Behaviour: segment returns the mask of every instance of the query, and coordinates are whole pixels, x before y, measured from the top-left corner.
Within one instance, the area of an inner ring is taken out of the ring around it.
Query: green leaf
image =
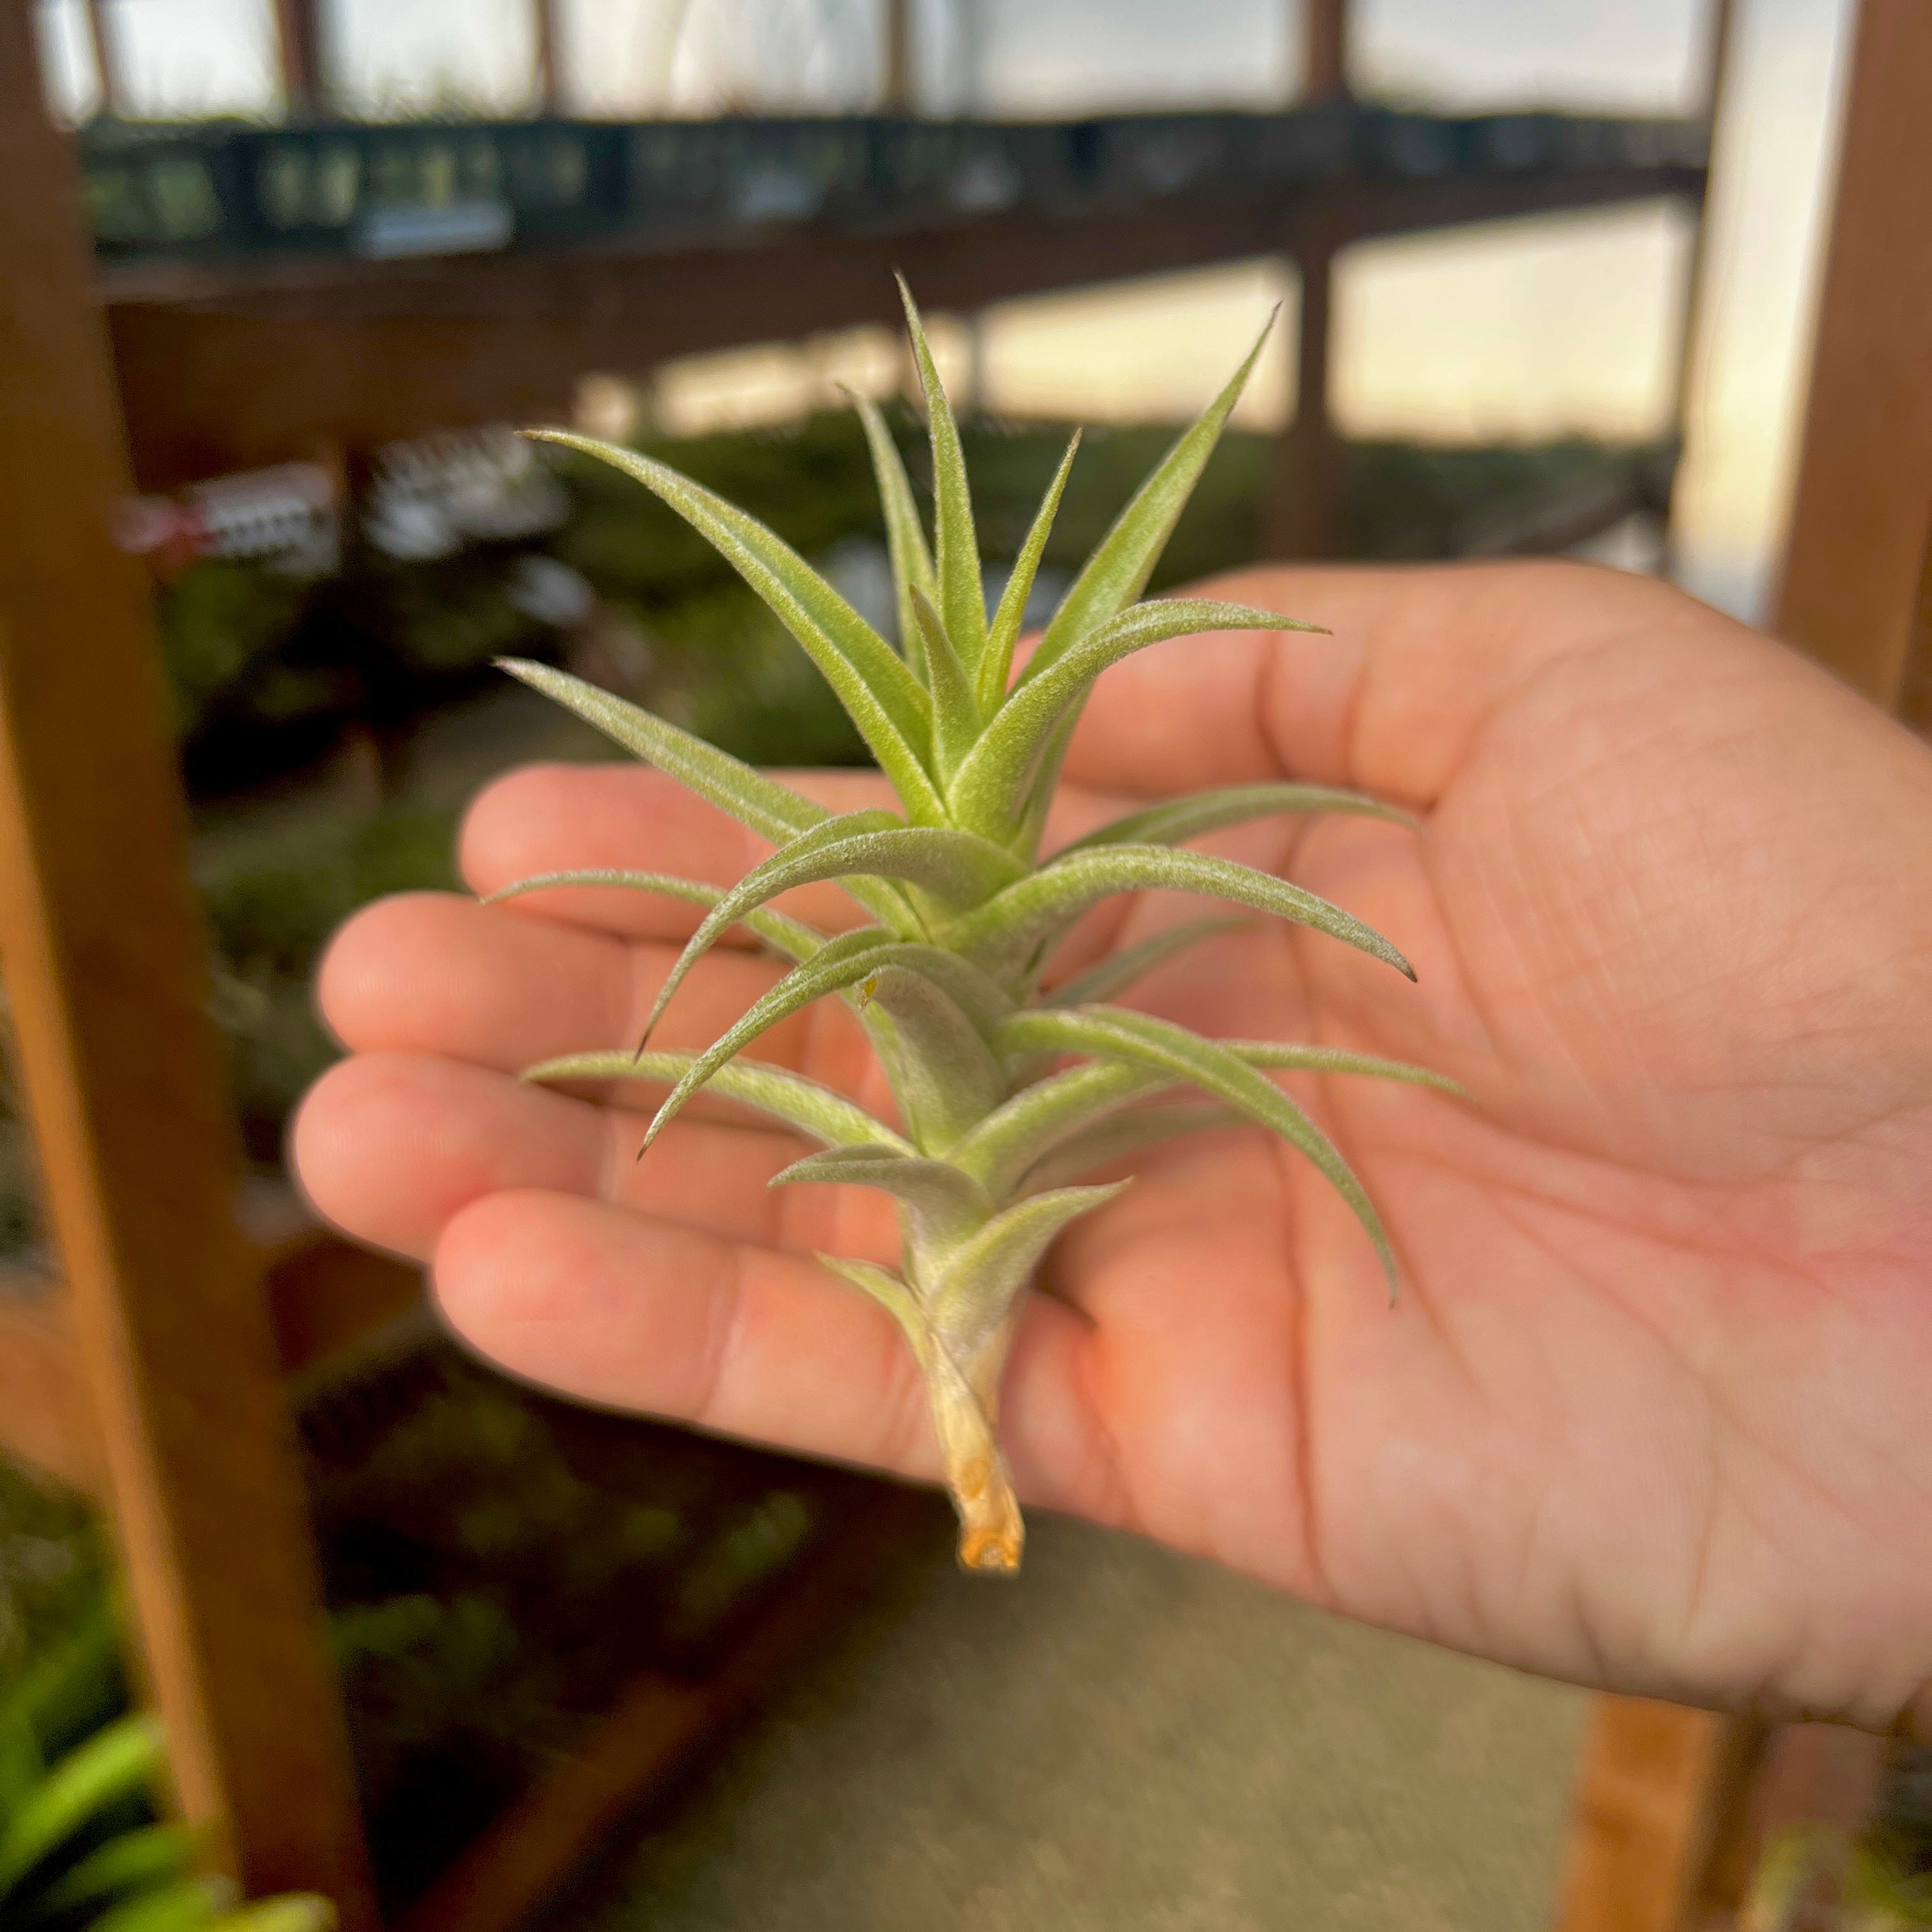
[[[743,578],[795,638],[833,689],[915,822],[944,823],[946,814],[920,758],[930,730],[930,706],[926,692],[898,654],[838,593],[770,530],[723,500],[650,458],[573,433],[542,430],[524,432],[536,440],[560,444],[609,463],[650,489],[694,526]]]
[[[122,1901],[94,1920],[88,1932],[198,1932],[215,1924],[233,1894],[231,1884],[214,1877],[184,1880]]]
[[[1028,1011],[1015,1013],[995,1030],[995,1043],[1003,1052],[1078,1052],[1123,1062],[1198,1086],[1272,1130],[1308,1156],[1349,1205],[1375,1246],[1394,1296],[1398,1281],[1393,1251],[1372,1202],[1341,1155],[1294,1101],[1229,1048],[1168,1022],[1115,1007],[1100,1006],[1072,1012]]]
[[[136,1714],[118,1720],[94,1733],[56,1762],[0,1828],[0,1899],[28,1871],[104,1808],[132,1794],[145,1791],[162,1761],[159,1726],[146,1714]]]
[[[1100,1168],[1170,1139],[1191,1133],[1248,1123],[1242,1114],[1224,1104],[1171,1102],[1128,1107],[1069,1136],[1025,1174],[1022,1184],[1028,1192],[1069,1184]]]
[[[110,1839],[70,1868],[44,1894],[47,1906],[62,1910],[139,1888],[144,1888],[190,1874],[197,1846],[194,1832],[179,1822],[164,1822],[136,1828]]]
[[[592,869],[546,874],[522,880],[484,896],[480,902],[488,906],[533,892],[568,887],[594,886],[616,888],[658,894],[700,906],[714,907],[724,896],[724,888],[662,874],[608,869]],[[826,935],[788,916],[766,909],[749,912],[740,922],[774,950],[796,962],[808,957],[825,943]]]
[[[1233,825],[1270,816],[1321,813],[1366,815],[1384,819],[1417,830],[1420,824],[1413,814],[1357,791],[1300,783],[1271,782],[1219,788],[1175,798],[1108,822],[1072,842],[1055,856],[1076,850],[1124,843],[1154,844],[1174,844]]]
[[[698,796],[777,845],[831,817],[826,808],[655,715],[569,674],[532,661],[497,659],[498,667],[570,710],[640,758],[656,765]],[[913,918],[903,895],[890,884],[855,881],[845,890],[868,911],[888,923]]]
[[[916,676],[924,676],[923,644],[910,599],[914,589],[937,602],[939,586],[913,492],[894,440],[881,412],[869,398],[848,392],[863,426],[881,502],[893,576],[901,649]]]
[[[1102,1146],[1117,1118],[1124,1134],[1130,1116],[1123,1113],[1178,1083],[1157,1072],[1118,1062],[1090,1061],[1055,1072],[1016,1094],[952,1150],[948,1159],[981,1181],[996,1199],[1007,1198],[1023,1186],[1036,1185],[1049,1165],[1057,1184],[1077,1178],[1112,1154],[1079,1160],[1072,1150],[1090,1136]],[[1244,1063],[1256,1068],[1371,1076],[1425,1085],[1460,1096],[1464,1090],[1443,1076],[1400,1062],[1341,1049],[1292,1043],[1234,1040],[1219,1043]],[[1146,1112],[1181,1115],[1185,1110],[1170,1106]],[[1205,1117],[1198,1125],[1220,1124]]]
[[[1012,849],[1036,863],[1064,764],[1080,719],[1082,705],[1070,707],[1046,744],[1029,788],[1017,832],[1010,842]]]
[[[25,1713],[10,1705],[0,1707],[0,1822],[4,1822],[42,1778],[44,1767],[34,1732]]]
[[[991,715],[1006,696],[1013,652],[1021,632],[1037,572],[1082,437],[1076,429],[1033,522],[1001,596],[992,625],[978,678],[977,695],[982,714]]]
[[[952,1145],[1004,1098],[1007,1084],[999,1063],[968,1016],[939,985],[917,970],[890,963],[880,964],[860,983],[862,1002],[875,1001],[893,1018],[904,1052],[898,1095],[913,1140],[927,1154],[940,1153]]]
[[[1465,1088],[1451,1078],[1414,1064],[1348,1050],[1302,1043],[1231,1040],[1222,1043],[1247,1064],[1262,1070],[1307,1071],[1369,1076],[1426,1087],[1466,1101],[1471,1097]]]
[[[500,658],[498,668],[578,715],[634,754],[662,770],[692,791],[766,839],[778,844],[831,815],[824,808],[647,710],[550,666],[518,658]]]
[[[644,1041],[647,1043],[673,996],[699,960],[728,930],[770,899],[795,886],[838,877],[840,858],[854,836],[903,827],[896,814],[880,808],[868,808],[826,819],[798,835],[718,898],[687,943],[661,988],[644,1027]],[[829,873],[820,868],[824,854],[832,853],[834,870]]]
[[[898,1274],[871,1263],[818,1252],[814,1258],[831,1273],[868,1294],[890,1313],[914,1344],[922,1360],[928,1343],[924,1316],[913,1292]]]
[[[221,1917],[214,1932],[333,1932],[338,1919],[333,1903],[316,1894],[287,1894],[247,1904]]]
[[[1008,1198],[1017,1190],[1025,1173],[1054,1148],[1114,1112],[1172,1084],[1168,1076],[1126,1064],[1094,1063],[1065,1070],[1024,1088],[990,1114],[950,1151],[949,1160],[981,1183],[996,1200]]]
[[[1248,356],[1216,399],[1175,444],[1136,494],[1080,573],[1053,618],[1028,668],[1030,674],[1041,674],[1093,629],[1109,620],[1141,595],[1253,368],[1273,322],[1272,317]]]
[[[1133,606],[1070,646],[1043,673],[1036,674],[1037,656],[992,720],[948,790],[954,818],[992,837],[1010,837],[1046,748],[1103,669],[1157,642],[1215,631],[1255,629],[1313,631],[1320,627],[1276,614],[1211,598],[1153,600]]]
[[[940,950],[917,943],[899,942],[874,927],[838,936],[755,1003],[726,1034],[692,1062],[654,1121],[644,1143],[646,1149],[686,1100],[753,1039],[813,1000],[853,986],[895,966],[926,975],[968,1013],[985,1010],[979,990],[985,983],[967,962],[950,960]]]
[[[1262,872],[1214,856],[1165,848],[1128,845],[1093,849],[1054,860],[952,923],[944,940],[998,979],[1026,972],[1036,956],[1094,903],[1115,893],[1146,890],[1186,891],[1244,904],[1323,932],[1388,963],[1413,980],[1414,970],[1394,946],[1364,922],[1311,893]]]
[[[956,1359],[972,1360],[1005,1322],[1047,1248],[1072,1221],[1112,1200],[1131,1184],[1124,1180],[1106,1186],[1064,1188],[1034,1196],[1005,1210],[955,1251],[925,1299],[932,1320]]]
[[[914,1223],[914,1250],[952,1246],[993,1217],[996,1204],[975,1180],[946,1161],[902,1155],[889,1147],[847,1146],[807,1156],[773,1177],[770,1186],[813,1183],[866,1186],[886,1192],[904,1203]]]
[[[926,404],[932,453],[936,512],[938,602],[946,630],[968,674],[976,672],[986,650],[986,626],[984,592],[968,478],[957,426],[932,356],[920,314],[902,276],[897,280]]]
[[[718,902],[697,929],[661,990],[646,1024],[646,1040],[691,968],[730,926],[764,902],[800,885],[868,874],[911,882],[949,908],[982,903],[1024,870],[1010,854],[970,833],[942,827],[904,827],[890,813],[870,810],[842,815],[810,829],[748,874]]]
[[[692,1094],[710,1082],[752,1041],[792,1013],[824,995],[858,982],[879,968],[893,940],[876,928],[840,934],[766,992],[718,1040],[692,1060],[680,1075],[648,1128],[639,1152],[640,1158]]]
[[[1110,955],[1053,988],[1042,1000],[1044,1004],[1055,1006],[1072,1006],[1110,999],[1148,973],[1202,939],[1252,925],[1252,922],[1239,916],[1212,916],[1181,922],[1138,944]]]
[[[940,988],[968,1016],[982,1035],[989,1034],[992,1026],[1013,1010],[1016,1002],[1006,990],[964,958],[944,948],[916,940],[893,944],[888,963],[920,974]]]
[[[914,611],[923,639],[933,702],[934,762],[940,783],[944,788],[977,742],[982,722],[973,686],[936,610],[922,591],[913,592]]]
[[[892,1148],[912,1156],[916,1150],[896,1131],[843,1096],[804,1076],[760,1061],[739,1060],[713,1070],[708,1078],[712,1089],[728,1100],[752,1106],[829,1145]],[[688,1052],[650,1052],[638,1055],[622,1050],[578,1054],[553,1058],[526,1068],[520,1076],[524,1082],[612,1081],[676,1084],[699,1058]]]

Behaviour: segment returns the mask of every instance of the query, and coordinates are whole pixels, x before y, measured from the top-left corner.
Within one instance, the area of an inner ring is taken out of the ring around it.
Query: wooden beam
[[[1302,94],[1305,100],[1318,102],[1342,98],[1350,92],[1348,75],[1348,0],[1300,0],[1303,55]]]
[[[291,122],[316,118],[326,112],[327,82],[326,58],[318,10],[319,0],[273,0],[278,67],[286,116]]]
[[[1292,258],[1300,272],[1296,397],[1294,417],[1275,439],[1270,453],[1270,472],[1262,525],[1263,554],[1281,559],[1333,559],[1343,549],[1342,504],[1346,454],[1330,412],[1330,330],[1334,248],[1319,232],[1306,237]]]
[[[0,179],[7,182],[10,220],[0,233],[0,949],[16,1029],[18,1058],[152,1692],[165,1720],[178,1802],[250,1891],[313,1888],[335,1898],[351,1932],[374,1924],[344,1724],[324,1647],[315,1569],[258,1280],[233,1214],[239,1160],[187,873],[186,830],[145,584],[110,533],[114,507],[129,488],[92,282],[76,157],[44,112],[29,8],[0,6]]]
[[[1706,1712],[1642,1700],[1601,1695],[1593,1700],[1574,1796],[1552,1932],[1690,1932],[1689,1916],[1706,1862],[1714,1803],[1730,1757],[1726,1721]]]
[[[1295,405],[1293,418],[1274,438],[1262,524],[1262,554],[1280,559],[1323,559],[1338,556],[1343,548],[1342,507],[1346,455],[1332,420],[1330,352],[1334,260],[1343,237],[1333,211],[1317,206],[1307,211],[1292,250],[1290,263],[1299,273]],[[1348,93],[1347,45],[1348,0],[1300,0],[1304,98],[1317,103],[1342,100]]]
[[[1840,159],[1789,543],[1774,626],[1780,633],[1888,709],[1898,699],[1932,498],[1932,140],[1927,139],[1924,104],[1932,98],[1932,8],[1922,0],[1862,0],[1854,33]]]
[[[104,1462],[98,1429],[92,1413],[68,1309],[57,1285],[35,1280],[0,1280],[0,1448],[89,1496],[100,1496],[105,1488]]]
[[[308,264],[217,277],[205,271],[110,276],[110,324],[136,475],[142,488],[167,489],[220,471],[292,459],[326,436],[350,448],[482,421],[553,418],[567,411],[578,377],[590,370],[641,374],[668,357],[872,323],[898,326],[891,270],[902,266],[929,309],[969,314],[1000,299],[1280,252],[1305,230],[1297,223],[1316,203],[1327,232],[1348,239],[1696,191],[1695,170],[1612,170],[1546,180],[1354,184],[1295,202],[1261,195],[1177,197],[1135,214],[1099,213],[1073,221],[1033,212],[988,217],[906,235],[794,231],[757,246],[659,252],[612,249],[428,262]]]

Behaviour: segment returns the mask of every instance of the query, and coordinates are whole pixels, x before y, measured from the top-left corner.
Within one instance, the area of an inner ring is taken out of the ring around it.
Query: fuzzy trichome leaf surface
[[[894,1197],[902,1236],[899,1267],[821,1256],[825,1267],[879,1303],[900,1327],[923,1375],[968,1570],[1010,1572],[1019,1564],[1024,1528],[996,1430],[1001,1373],[1023,1296],[1054,1238],[1131,1184],[1090,1184],[1088,1175],[1170,1135],[1244,1120],[1276,1133],[1312,1162],[1350,1205],[1395,1287],[1394,1261],[1374,1206],[1338,1151],[1269,1072],[1303,1068],[1448,1085],[1418,1069],[1366,1055],[1274,1042],[1213,1040],[1112,1003],[1138,976],[1230,920],[1193,920],[1046,991],[1042,983],[1058,943],[1085,910],[1108,895],[1178,890],[1311,928],[1414,977],[1396,947],[1350,914],[1276,877],[1180,844],[1243,819],[1319,811],[1405,815],[1359,794],[1304,784],[1249,784],[1176,799],[1120,820],[1042,860],[1042,835],[1069,739],[1094,680],[1130,652],[1202,632],[1317,628],[1276,614],[1198,596],[1142,601],[1141,594],[1246,380],[1260,345],[1139,489],[1067,591],[1023,671],[1012,674],[1021,623],[1078,439],[1055,475],[998,604],[988,612],[958,429],[909,294],[905,309],[929,421],[936,514],[929,536],[888,428],[870,402],[857,403],[878,476],[896,590],[897,639],[886,638],[770,530],[650,457],[559,431],[537,434],[616,465],[710,541],[788,628],[839,697],[896,795],[899,807],[836,814],[650,712],[555,669],[520,661],[505,666],[772,844],[773,854],[730,890],[653,873],[550,874],[508,891],[584,884],[675,896],[706,910],[658,998],[652,1024],[701,956],[736,924],[793,964],[790,971],[702,1053],[612,1048],[530,1068],[531,1080],[626,1079],[669,1088],[645,1138],[645,1151],[701,1087],[766,1112],[820,1145],[773,1183],[866,1186]],[[868,1031],[898,1107],[892,1125],[818,1084],[747,1055],[766,1029],[824,996],[848,1001]],[[832,938],[770,907],[792,887],[836,880],[868,921]]]

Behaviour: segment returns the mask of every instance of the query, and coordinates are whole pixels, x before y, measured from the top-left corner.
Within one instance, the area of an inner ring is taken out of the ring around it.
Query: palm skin
[[[1324,936],[1262,922],[1207,943],[1144,980],[1130,1000],[1214,1036],[1318,1040],[1418,1060],[1463,1082],[1469,1101],[1376,1082],[1294,1079],[1379,1204],[1404,1276],[1396,1307],[1349,1213],[1300,1157],[1256,1130],[1211,1133],[1136,1160],[1137,1184],[1062,1239],[1028,1309],[1005,1382],[1003,1429],[1022,1494],[1214,1558],[1343,1612],[1553,1676],[1718,1704],[1932,1730],[1932,752],[1794,657],[1663,586],[1574,566],[1396,572],[1257,571],[1215,592],[1323,622],[1334,635],[1220,634],[1157,647],[1102,677],[1070,758],[1058,836],[1166,794],[1281,776],[1360,787],[1416,810],[1421,833],[1354,818],[1270,822],[1216,841],[1367,918],[1416,962],[1418,988]],[[429,1261],[446,1316],[476,1348],[517,1372],[595,1401],[926,1477],[937,1468],[918,1376],[886,1316],[811,1260],[814,1250],[892,1258],[891,1213],[860,1190],[764,1187],[800,1145],[724,1107],[695,1108],[638,1164],[646,1094],[578,1097],[520,1086],[514,1070],[544,1056],[628,1042],[695,915],[662,902],[578,890],[491,908],[420,894],[373,907],[344,929],[323,968],[323,1010],[353,1054],[318,1083],[296,1126],[298,1167],[320,1210],[359,1238]],[[478,890],[566,866],[651,867],[729,884],[764,848],[650,771],[537,767],[499,782],[472,808],[462,858]],[[890,1106],[851,1015],[826,1001],[764,1037],[758,1052]],[[780,970],[742,951],[718,954],[679,995],[655,1044],[706,1045]],[[1200,908],[1148,898],[1103,907],[1070,944],[1070,965]],[[857,916],[831,886],[795,896],[802,916],[850,925]],[[849,806],[875,782],[824,775],[818,795]]]

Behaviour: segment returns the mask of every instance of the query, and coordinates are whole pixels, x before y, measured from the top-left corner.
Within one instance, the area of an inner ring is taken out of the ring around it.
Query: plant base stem
[[[950,1492],[960,1521],[958,1556],[962,1568],[980,1574],[1013,1574],[1020,1566],[1024,1534],[1022,1516],[1006,1462],[998,1444],[992,1404],[982,1402],[951,1354],[935,1336],[921,1350],[932,1416]]]

